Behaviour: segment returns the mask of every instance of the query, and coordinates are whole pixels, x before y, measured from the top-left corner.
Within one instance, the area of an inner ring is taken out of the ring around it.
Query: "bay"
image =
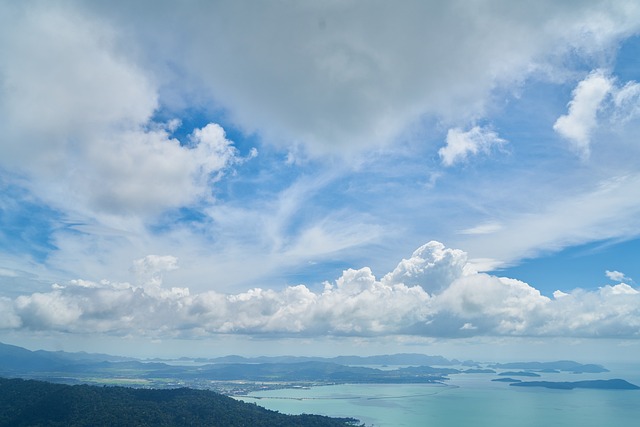
[[[586,389],[560,390],[512,387],[505,383],[492,382],[496,374],[456,374],[445,385],[431,384],[348,384],[321,386],[304,389],[286,389],[255,392],[240,398],[267,408],[289,414],[312,413],[340,417],[355,417],[368,426],[384,427],[419,426],[447,427],[472,425],[476,427],[548,426],[569,427],[598,427],[607,425],[624,426],[635,426],[640,418],[640,390],[592,390]],[[597,374],[546,373],[534,380],[559,381],[576,381],[586,379],[622,378],[640,386],[640,370],[627,366],[608,373]]]

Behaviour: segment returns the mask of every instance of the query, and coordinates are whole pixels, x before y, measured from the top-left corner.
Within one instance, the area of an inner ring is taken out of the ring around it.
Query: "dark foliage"
[[[339,419],[313,415],[290,416],[267,410],[254,404],[246,403],[209,391],[184,388],[163,390],[77,385],[73,386],[30,380],[0,378],[0,426],[25,427],[135,426],[139,427],[148,426],[158,427],[201,426],[214,427],[255,426],[342,427],[355,425],[356,419]]]

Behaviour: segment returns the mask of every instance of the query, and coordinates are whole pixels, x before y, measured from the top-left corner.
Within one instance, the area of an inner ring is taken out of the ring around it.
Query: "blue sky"
[[[0,2],[0,261],[0,340],[35,347],[129,352],[134,341],[139,354],[170,354],[176,340],[189,342],[193,352],[295,353],[303,342],[310,351],[365,353],[407,351],[492,354],[491,348],[528,349],[528,354],[568,357],[596,347],[603,356],[625,345],[637,354],[640,334],[640,146],[637,139],[640,122],[640,7],[631,1],[540,2],[525,4],[487,0],[482,2],[324,3],[191,2],[179,6],[168,2]]]

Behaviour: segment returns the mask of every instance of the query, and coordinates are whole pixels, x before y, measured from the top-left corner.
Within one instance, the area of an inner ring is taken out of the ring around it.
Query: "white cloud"
[[[590,154],[591,135],[593,131],[597,126],[597,113],[606,97],[611,91],[613,87],[613,81],[600,70],[596,70],[579,83],[573,92],[573,99],[570,101],[568,114],[558,118],[553,127],[555,131],[572,142],[575,148],[583,158],[588,158]]]
[[[143,258],[134,261],[132,269],[138,282],[144,284],[152,286],[160,286],[162,282],[162,273],[178,269],[178,260],[176,257],[169,255],[164,256],[152,255],[148,255]]]
[[[205,98],[210,94],[243,129],[259,131],[276,143],[301,143],[314,153],[347,152],[353,147],[362,148],[387,143],[426,114],[458,121],[478,117],[485,109],[486,97],[492,90],[551,72],[553,79],[563,79],[566,54],[594,59],[600,53],[609,51],[612,43],[637,30],[640,9],[633,3],[591,1],[571,4],[549,0],[533,4],[490,1],[462,8],[455,1],[441,4],[419,1],[407,1],[400,4],[347,2],[312,4],[296,2],[252,4],[250,8],[242,2],[189,2],[176,11],[174,5],[154,2],[145,8],[126,2],[111,2],[109,6],[88,2],[83,7],[115,25],[121,25],[131,33],[133,45],[152,58],[140,57],[170,86],[185,98],[195,93]],[[184,81],[200,81],[202,86],[184,88]]]
[[[4,297],[0,297],[0,329],[9,329],[18,328],[22,326],[20,317],[15,313],[12,300],[8,298]]]
[[[611,280],[619,282],[632,282],[632,279],[628,277],[623,273],[618,271],[612,271],[606,270],[605,273],[606,277],[607,277]]]
[[[460,231],[460,234],[478,235],[481,234],[491,234],[501,230],[503,228],[502,224],[495,222],[488,222],[466,229]]]
[[[559,117],[553,126],[554,130],[572,143],[575,149],[584,159],[588,158],[591,152],[593,135],[602,127],[609,126],[613,131],[608,138],[599,138],[604,140],[614,139],[606,142],[613,145],[619,139],[625,140],[624,136],[624,131],[632,122],[640,117],[640,84],[634,81],[628,81],[621,87],[613,76],[608,76],[603,70],[594,70],[586,78],[579,82],[573,92],[573,98],[569,103],[569,113]]]
[[[1,4],[0,44],[3,54],[0,60],[0,125],[4,131],[0,143],[0,166],[16,176],[24,177],[30,190],[43,200],[60,209],[91,217],[113,215],[143,215],[156,214],[164,209],[185,205],[210,194],[209,185],[217,179],[226,167],[238,161],[237,152],[218,125],[209,124],[191,134],[190,147],[169,136],[177,124],[175,119],[164,125],[151,122],[151,118],[159,105],[158,85],[152,73],[142,69],[131,57],[120,51],[122,40],[105,20],[94,19],[66,4],[45,5],[25,1],[17,5]]]
[[[458,128],[450,129],[447,134],[446,141],[446,145],[439,150],[438,153],[444,166],[451,166],[456,163],[465,161],[469,155],[475,155],[479,153],[489,153],[492,147],[504,145],[507,141],[499,137],[497,133],[489,129],[477,126],[465,132]]]
[[[410,259],[403,259],[393,271],[384,276],[383,283],[392,284],[404,284],[410,286],[418,285],[430,293],[436,292],[446,287],[456,279],[464,275],[464,268],[467,263],[467,254],[460,250],[446,248],[441,242],[432,241],[415,250]]]
[[[109,126],[133,126],[147,121],[158,103],[154,86],[145,75],[114,52],[113,35],[108,28],[96,22],[90,22],[74,11],[57,7],[27,7],[26,3],[12,6],[3,2],[2,48],[4,53],[0,59],[0,68],[3,81],[0,105],[2,125],[5,133],[2,142],[2,165],[10,170],[33,169],[49,176],[62,173],[71,169],[71,165],[65,165],[65,157],[82,151],[87,138],[94,139],[94,135]]]
[[[237,161],[236,151],[225,137],[224,131],[216,124],[209,124],[201,129],[196,129],[192,135],[193,147],[182,146],[178,140],[170,138],[165,130],[145,131],[131,131],[109,135],[110,141],[98,141],[90,147],[86,157],[69,177],[62,177],[62,185],[71,187],[79,203],[88,204],[92,211],[123,215],[129,214],[146,215],[160,212],[164,209],[182,206],[193,203],[200,197],[208,197],[211,191],[209,185],[217,180],[225,168]]]
[[[588,292],[583,290],[576,290],[561,298],[553,301],[541,314],[548,319],[537,328],[537,332],[542,335],[590,337],[638,337],[640,328],[640,292],[627,285],[621,284],[612,287],[606,286],[597,291]]]
[[[465,258],[464,252],[447,249],[436,242],[431,242],[416,251],[410,260],[403,260],[395,271],[379,281],[368,268],[346,270],[333,284],[325,283],[323,290],[314,291],[303,285],[291,286],[278,290],[255,288],[234,295],[214,292],[192,293],[187,288],[138,285],[105,281],[95,282],[77,280],[63,286],[55,286],[48,292],[23,295],[12,301],[6,298],[0,300],[3,309],[0,324],[3,329],[24,329],[86,333],[103,333],[161,338],[180,337],[200,337],[219,334],[318,336],[356,336],[407,335],[433,337],[496,336],[637,337],[640,324],[640,291],[626,284],[604,287],[596,291],[575,290],[569,293],[556,293],[553,300],[543,296],[536,289],[521,281],[478,273],[461,274],[459,263]],[[149,257],[136,263],[147,272],[176,267],[172,257]],[[437,282],[445,275],[438,274],[428,278],[428,270],[449,270],[448,282],[442,286]],[[393,282],[391,277],[399,277],[408,282],[417,277],[420,286]],[[437,286],[424,285],[432,278]],[[429,295],[425,288],[435,288]]]
[[[569,294],[559,290],[557,290],[553,292],[553,296],[555,299],[559,299],[568,296]]]
[[[525,283],[516,280],[496,277],[480,273],[460,278],[454,281],[437,299],[439,313],[450,315],[443,318],[450,322],[462,325],[471,321],[481,332],[500,335],[516,335],[534,332],[537,325],[537,314],[550,301],[535,289]]]
[[[634,81],[629,81],[622,88],[616,89],[613,95],[614,109],[612,120],[618,125],[622,124],[623,125],[634,119],[640,118],[640,84]]]
[[[628,174],[598,182],[593,188],[553,201],[542,202],[537,206],[523,213],[515,213],[510,219],[501,215],[501,228],[490,234],[466,234],[457,239],[456,245],[464,245],[472,257],[485,257],[497,261],[489,269],[529,257],[534,257],[544,251],[551,251],[592,241],[613,238],[629,238],[637,235],[640,228],[640,174]]]

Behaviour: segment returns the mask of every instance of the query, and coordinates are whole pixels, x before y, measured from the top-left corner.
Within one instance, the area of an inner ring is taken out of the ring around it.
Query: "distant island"
[[[510,384],[511,386],[526,387],[542,387],[552,389],[557,389],[570,390],[578,388],[585,389],[616,390],[638,390],[640,387],[621,379],[611,379],[607,380],[590,380],[570,382],[539,381],[517,382]]]
[[[508,377],[506,378],[502,378],[492,379],[491,381],[496,382],[500,382],[515,383],[523,381],[519,379],[515,379]]]
[[[502,376],[513,376],[532,377],[540,377],[540,375],[536,373],[527,371],[507,371],[499,374],[497,375]]]
[[[499,363],[490,365],[491,368],[500,369],[506,369],[510,370],[517,369],[532,371],[549,372],[561,372],[559,371],[577,373],[600,373],[609,372],[608,370],[600,365],[592,364],[582,364],[572,361],[568,361],[545,362],[523,362]]]
[[[478,368],[474,368],[472,369],[467,369],[463,371],[462,372],[462,373],[477,374],[481,373],[494,374],[496,373],[496,371],[492,369],[484,369]]]

